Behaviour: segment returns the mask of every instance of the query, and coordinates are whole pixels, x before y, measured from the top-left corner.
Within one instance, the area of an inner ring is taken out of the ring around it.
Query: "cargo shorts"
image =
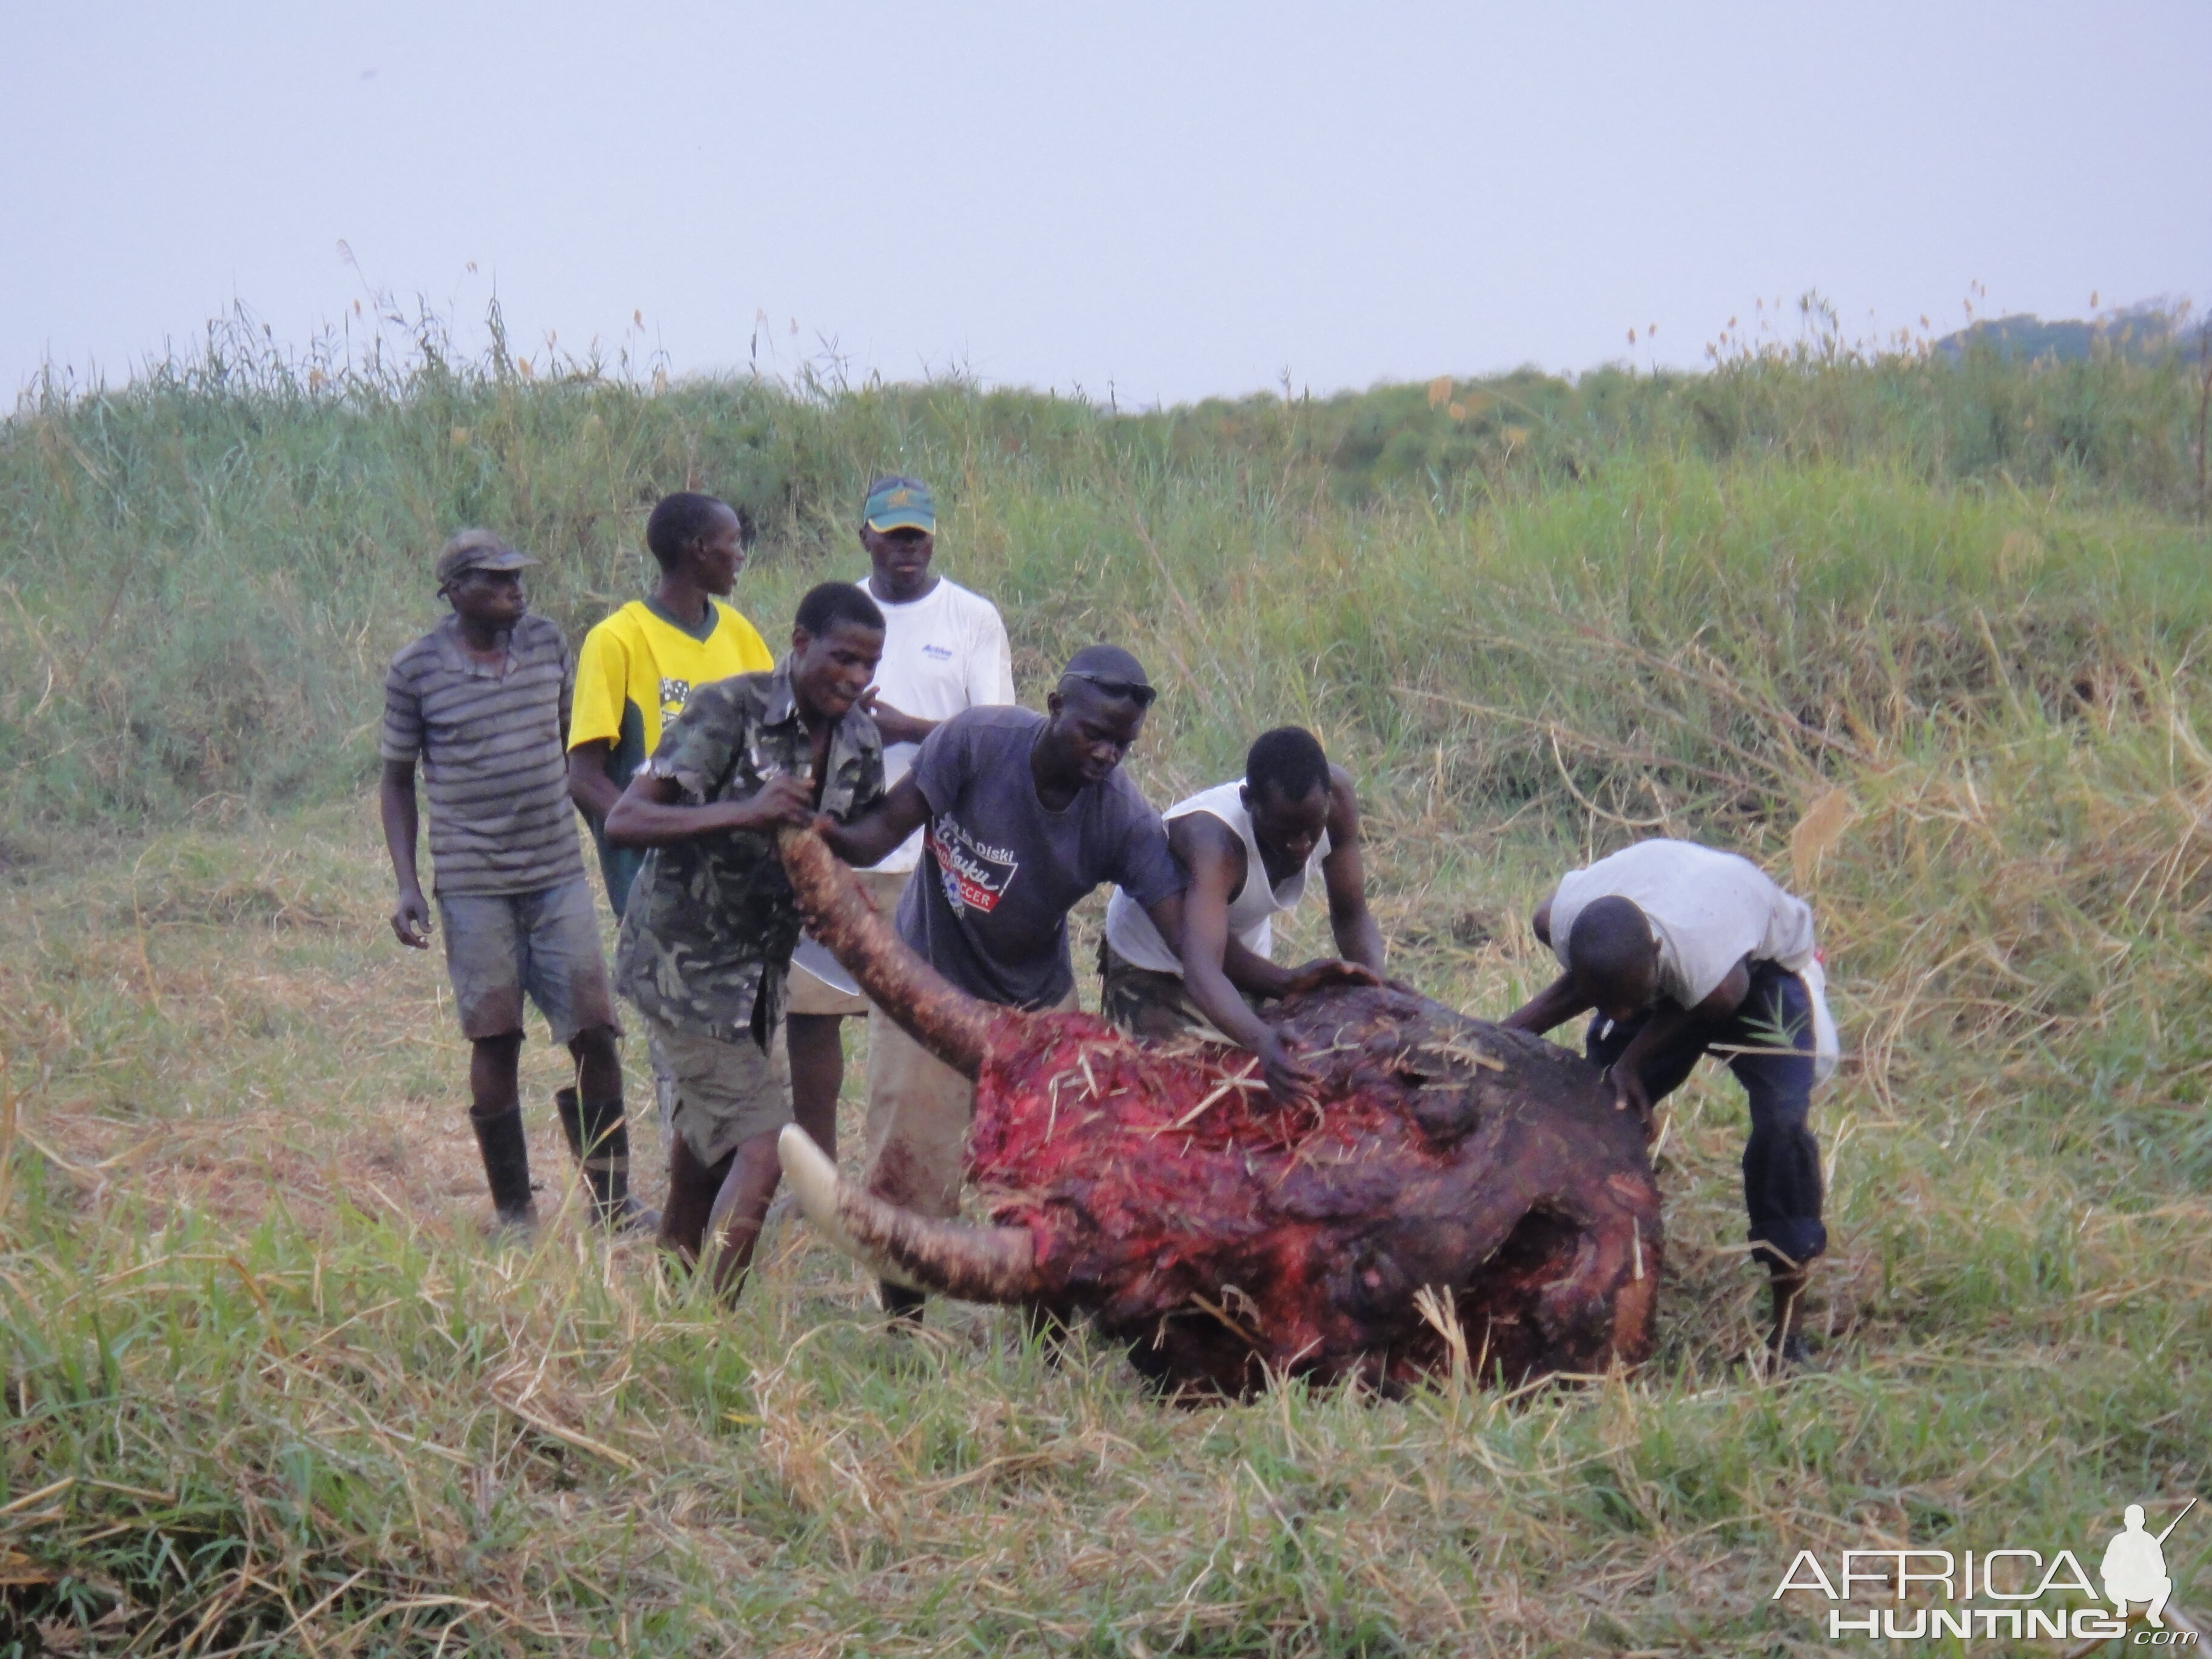
[[[711,1168],[732,1154],[742,1143],[794,1121],[786,1039],[781,1021],[771,1033],[765,1051],[749,1036],[732,1041],[682,1028],[644,1014],[658,1059],[666,1063],[674,1102],[667,1121],[702,1166]]]
[[[567,1044],[583,1030],[603,1025],[619,1032],[590,885],[581,876],[539,890],[514,894],[437,896],[447,963],[462,1033],[471,1041],[523,1034],[526,995],[547,1020],[554,1042]]]
[[[1217,1043],[1231,1042],[1194,1003],[1181,975],[1140,968],[1126,960],[1103,939],[1100,939],[1101,1015],[1116,1028],[1140,1040],[1162,1042],[1193,1038]],[[1247,994],[1248,1006],[1255,1001]]]

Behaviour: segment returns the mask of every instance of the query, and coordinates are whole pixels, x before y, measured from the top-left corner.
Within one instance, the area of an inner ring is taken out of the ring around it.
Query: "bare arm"
[[[875,810],[848,824],[839,825],[823,817],[814,824],[834,854],[850,866],[863,869],[879,862],[926,822],[930,809],[911,770],[892,787]]]
[[[707,834],[735,830],[768,831],[787,824],[805,828],[815,820],[810,779],[791,773],[779,773],[754,794],[743,799],[692,805],[680,804],[681,789],[675,781],[641,770],[617,799],[606,816],[603,832],[611,845],[641,847],[664,846]]]
[[[1225,1036],[1260,1056],[1271,1094],[1279,1105],[1310,1095],[1317,1081],[1310,1068],[1300,1062],[1273,1027],[1256,1015],[1238,993],[1239,985],[1260,996],[1284,995],[1291,986],[1292,975],[1240,946],[1229,927],[1229,902],[1246,878],[1249,859],[1241,839],[1211,815],[1191,812],[1170,825],[1170,844],[1192,877],[1178,903],[1171,899],[1147,909],[1155,925],[1177,951],[1189,1000]],[[1229,967],[1232,950],[1236,957],[1234,982]],[[1180,939],[1172,929],[1180,920]]]
[[[1565,1021],[1589,1011],[1594,1005],[1590,999],[1576,992],[1571,975],[1562,974],[1545,990],[1506,1017],[1501,1025],[1542,1036]],[[1547,896],[1537,908],[1531,919],[1532,932],[1538,941],[1547,948],[1552,947],[1551,919],[1553,900]]]
[[[386,760],[383,765],[379,790],[380,815],[398,886],[398,902],[390,920],[395,935],[402,944],[418,949],[428,949],[430,914],[418,880],[416,857],[419,823],[415,761]]]
[[[1355,790],[1347,773],[1332,767],[1329,829],[1330,853],[1322,862],[1333,936],[1340,958],[1365,966],[1379,978],[1385,968],[1385,946],[1380,930],[1369,908],[1365,893],[1359,817]]]
[[[1210,813],[1193,812],[1168,822],[1169,847],[1192,879],[1179,898],[1182,920],[1181,937],[1161,927],[1161,936],[1183,962],[1186,988],[1224,1034],[1237,1036],[1226,1012],[1229,1002],[1250,1014],[1237,990],[1264,999],[1287,994],[1291,975],[1282,967],[1250,951],[1230,932],[1228,907],[1246,878],[1249,857],[1241,838]],[[1223,1016],[1217,1016],[1206,998],[1224,1001]]]
[[[1312,987],[1297,983],[1297,974],[1250,951],[1231,933],[1225,937],[1221,969],[1231,985],[1249,994],[1263,1000],[1278,999]]]
[[[1748,996],[1750,988],[1749,957],[1746,956],[1734,966],[1716,988],[1692,1012],[1700,1022],[1717,1023],[1735,1014]]]
[[[1262,997],[1281,995],[1290,976],[1282,969],[1248,951],[1239,951],[1238,973],[1232,981],[1226,961],[1233,940],[1229,926],[1229,903],[1246,877],[1247,855],[1241,840],[1211,814],[1194,812],[1171,821],[1168,827],[1170,846],[1191,878],[1180,897],[1180,939],[1155,914],[1152,920],[1182,961],[1184,983],[1192,1000],[1225,1036],[1255,1051],[1269,1028],[1252,1013],[1238,988]],[[1179,903],[1170,900],[1161,908]]]
[[[1642,1082],[1642,1066],[1645,1055],[1665,1046],[1685,1030],[1717,1024],[1738,1011],[1749,992],[1748,957],[1738,963],[1707,997],[1690,1009],[1663,998],[1652,1015],[1610,1067],[1607,1075],[1614,1088],[1616,1110],[1632,1106],[1648,1120],[1653,1107]]]
[[[942,722],[908,714],[882,701],[878,690],[872,686],[861,696],[861,708],[873,719],[886,745],[899,743],[921,744]]]
[[[600,738],[572,746],[568,754],[568,781],[570,796],[576,807],[592,822],[603,825],[622,794],[606,771],[606,762],[611,749],[611,740]]]
[[[1571,974],[1562,974],[1547,988],[1500,1022],[1504,1027],[1542,1035],[1565,1022],[1589,1011],[1594,1006],[1590,999],[1576,989]]]

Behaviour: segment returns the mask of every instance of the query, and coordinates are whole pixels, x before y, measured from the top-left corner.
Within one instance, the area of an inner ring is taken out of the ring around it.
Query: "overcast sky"
[[[1134,404],[1292,383],[1315,391],[1534,364],[1571,371],[1627,356],[1637,327],[1636,360],[1692,363],[1729,319],[1818,286],[1856,330],[1957,320],[1973,282],[1990,308],[2065,315],[2164,294],[2212,292],[2212,3],[1504,5],[634,3],[113,4],[0,1],[0,398],[49,359],[118,378],[237,301],[296,342],[377,289],[428,301],[473,336],[494,290],[526,351],[556,328],[563,349],[628,339],[681,374],[822,357],[896,379],[957,368],[993,382],[1081,388]]]

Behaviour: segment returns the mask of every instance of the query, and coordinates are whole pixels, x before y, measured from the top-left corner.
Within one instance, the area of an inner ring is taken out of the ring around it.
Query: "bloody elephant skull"
[[[924,1289],[1091,1318],[1103,1334],[1126,1343],[1136,1368],[1173,1389],[1245,1395],[1279,1375],[1398,1386],[1447,1365],[1458,1345],[1484,1378],[1595,1372],[1649,1356],[1662,1246],[1658,1198],[1640,1128],[1578,1056],[1395,988],[1332,988],[1288,1000],[1278,1012],[1322,1078],[1315,1105],[1274,1109],[1249,1054],[1218,1045],[1143,1046],[1081,1013],[1024,1013],[975,1002],[953,989],[898,942],[818,838],[786,830],[783,859],[814,933],[916,1040],[978,1082],[969,1165],[994,1224],[982,1227],[921,1218],[844,1182],[803,1133],[787,1127],[780,1151],[810,1218],[874,1271]]]

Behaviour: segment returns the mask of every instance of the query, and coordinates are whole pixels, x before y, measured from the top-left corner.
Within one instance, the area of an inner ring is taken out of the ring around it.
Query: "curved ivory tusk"
[[[852,873],[813,831],[786,827],[778,835],[779,850],[798,903],[815,939],[832,953],[874,1001],[925,1048],[971,1079],[978,1074],[994,1024],[1003,1018],[1022,1018],[1020,1014],[979,1001],[954,988],[899,939],[854,880]]]
[[[878,1276],[913,1289],[933,1291],[973,1301],[1010,1304],[1027,1300],[1038,1292],[1033,1242],[1025,1228],[981,1226],[918,1216],[847,1182],[807,1133],[790,1123],[780,1133],[777,1154],[808,1219],[836,1247]]]

